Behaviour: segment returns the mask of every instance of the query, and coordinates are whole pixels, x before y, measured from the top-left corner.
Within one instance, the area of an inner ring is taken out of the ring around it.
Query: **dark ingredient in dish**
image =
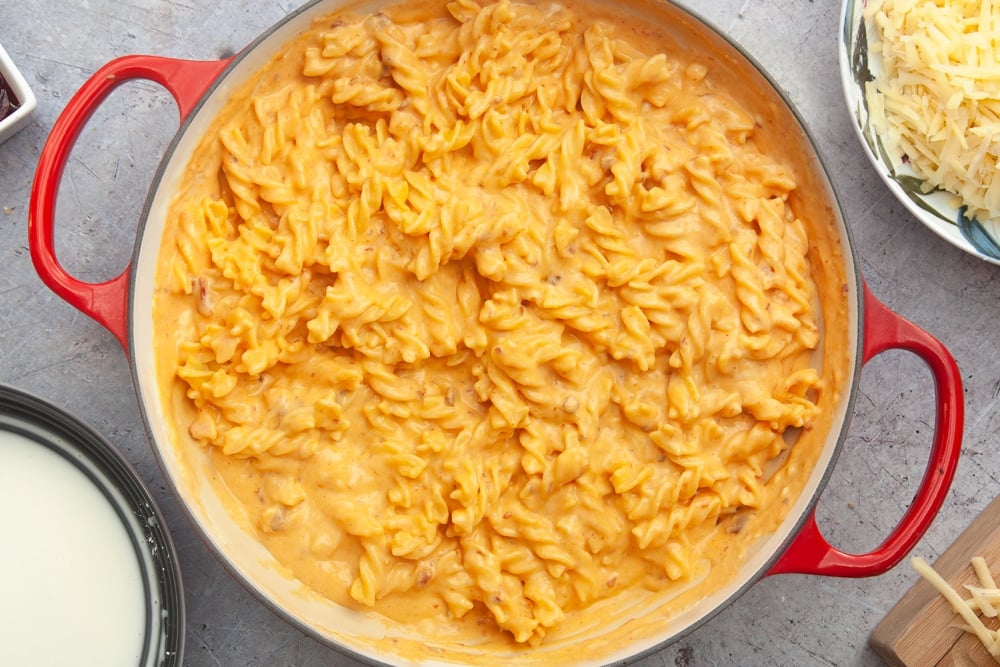
[[[0,74],[0,122],[19,107],[19,103],[12,90],[9,84],[4,77]]]

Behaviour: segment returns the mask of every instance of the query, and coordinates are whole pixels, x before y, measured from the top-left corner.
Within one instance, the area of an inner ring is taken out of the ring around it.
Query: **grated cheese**
[[[954,610],[967,624],[957,626],[968,632],[974,633],[993,658],[1000,664],[1000,631],[994,631],[987,627],[977,615],[977,611],[988,617],[995,617],[997,613],[996,605],[1000,600],[1000,592],[988,570],[984,559],[978,556],[972,559],[972,565],[981,586],[965,586],[973,596],[967,600],[923,559],[919,557],[911,557],[911,564],[917,572],[935,588],[951,605]]]
[[[864,11],[870,42],[869,53],[881,62],[881,71],[873,71],[875,79],[865,85],[870,123],[881,138],[896,169],[905,161],[924,182],[925,192],[938,188],[955,194],[968,206],[967,216],[982,219],[1000,217],[1000,0],[870,0]]]

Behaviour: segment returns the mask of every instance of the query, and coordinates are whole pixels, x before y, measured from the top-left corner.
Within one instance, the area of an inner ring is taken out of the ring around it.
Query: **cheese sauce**
[[[847,353],[843,257],[829,205],[780,114],[723,55],[681,48],[648,24],[589,4],[460,2],[391,8],[370,16],[331,16],[284,50],[226,106],[194,155],[170,212],[159,260],[153,318],[159,379],[178,454],[232,502],[232,514],[307,588],[348,608],[375,613],[429,640],[389,647],[410,657],[469,645],[546,661],[548,647],[617,622],[623,626],[593,653],[651,631],[626,617],[655,598],[675,603],[648,616],[660,622],[730,582],[760,537],[776,530],[805,485],[841,400]]]
[[[0,429],[0,532],[0,665],[134,667],[142,658],[146,625],[145,595],[138,556],[127,529],[109,499],[82,470],[54,450],[23,435]]]

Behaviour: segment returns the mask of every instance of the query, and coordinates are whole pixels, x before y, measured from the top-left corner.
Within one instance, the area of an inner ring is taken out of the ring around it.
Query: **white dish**
[[[97,432],[45,400],[0,384],[0,505],[0,531],[5,541],[0,556],[0,665],[72,665],[102,667],[180,667],[183,663],[185,613],[181,573],[168,527],[150,492],[128,460]]]
[[[1000,265],[1000,220],[975,220],[965,216],[965,207],[957,196],[938,190],[926,194],[921,191],[922,180],[905,165],[894,167],[869,121],[863,85],[882,70],[879,54],[869,51],[866,27],[862,17],[864,0],[845,0],[842,6],[839,57],[842,85],[855,130],[869,159],[882,179],[894,195],[917,219],[942,238],[966,252],[988,262]]]
[[[25,125],[37,107],[37,100],[26,80],[16,67],[13,61],[0,44],[0,72],[16,99],[18,106],[13,112],[0,120],[0,144],[6,141]]]

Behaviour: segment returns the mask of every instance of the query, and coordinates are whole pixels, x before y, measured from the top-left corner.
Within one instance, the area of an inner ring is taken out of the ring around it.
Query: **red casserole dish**
[[[151,330],[152,274],[163,226],[163,210],[193,148],[230,93],[314,17],[332,9],[337,3],[315,2],[296,12],[233,58],[221,61],[195,62],[148,56],[128,56],[112,61],[95,73],[71,100],[54,127],[40,158],[29,213],[29,237],[33,261],[42,280],[62,298],[106,327],[122,345],[128,357],[151,443],[165,476],[200,534],[234,575],[267,604],[298,627],[337,648],[362,659],[406,663],[406,651],[394,654],[378,634],[408,636],[406,627],[381,628],[332,605],[295,594],[294,586],[260,565],[268,557],[256,541],[232,523],[218,498],[188,470],[171,445],[156,386]],[[933,521],[946,496],[959,459],[963,421],[962,385],[957,366],[946,348],[937,339],[881,304],[865,285],[851,247],[850,235],[828,176],[805,128],[771,81],[749,57],[698,18],[673,5],[661,3],[651,10],[658,24],[683,32],[700,49],[709,44],[771,95],[777,116],[792,129],[789,137],[802,146],[803,161],[810,166],[809,181],[830,212],[843,251],[850,362],[843,372],[849,379],[820,460],[789,515],[743,567],[731,583],[671,621],[592,659],[593,664],[633,659],[676,640],[711,617],[762,577],[788,573],[858,577],[880,575],[897,564],[914,546]],[[177,101],[182,125],[158,171],[145,206],[131,263],[120,275],[100,284],[77,280],[61,267],[54,250],[54,221],[58,187],[68,155],[91,114],[116,87],[132,79],[147,79],[163,85]],[[846,434],[862,367],[875,356],[888,349],[908,350],[923,359],[932,371],[936,400],[935,433],[925,472],[908,511],[888,537],[870,553],[854,554],[839,550],[825,540],[815,520],[815,506],[831,473]],[[510,660],[510,656],[478,656],[473,648],[447,655],[447,660]],[[580,647],[575,645],[560,654],[578,665]],[[540,652],[533,659],[548,661],[553,655]]]

